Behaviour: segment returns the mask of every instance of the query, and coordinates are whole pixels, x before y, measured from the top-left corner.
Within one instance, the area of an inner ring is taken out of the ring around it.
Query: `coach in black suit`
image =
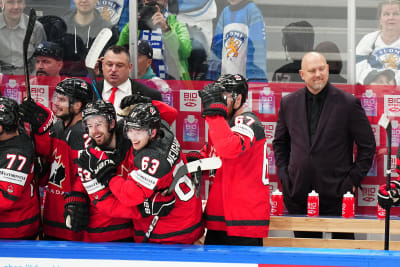
[[[273,145],[278,175],[282,185],[285,206],[290,214],[306,214],[307,208],[307,195],[314,189],[320,195],[320,215],[341,215],[342,196],[348,191],[354,192],[370,168],[372,164],[376,146],[373,131],[358,98],[333,86],[328,82],[329,68],[325,58],[318,52],[310,52],[304,55],[299,73],[307,86],[282,98],[278,118]],[[353,148],[355,142],[357,149],[357,156],[353,161]]]
[[[119,110],[120,112],[119,105],[123,97],[137,92],[154,100],[162,101],[161,93],[155,89],[146,86],[129,78],[130,73],[132,69],[132,62],[131,64],[129,53],[127,49],[121,46],[111,46],[106,51],[103,59],[102,60],[102,68],[104,77],[105,78],[98,83],[98,90],[103,100],[112,102],[118,114]]]

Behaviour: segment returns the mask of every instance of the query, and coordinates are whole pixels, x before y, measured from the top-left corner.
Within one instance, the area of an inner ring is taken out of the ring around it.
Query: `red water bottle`
[[[380,219],[385,219],[386,215],[386,210],[379,205],[379,203],[377,203],[377,218]]]
[[[279,191],[279,189],[277,189],[272,193],[271,200],[271,215],[278,216],[282,216],[283,214],[283,197],[282,192]]]
[[[354,195],[349,192],[347,192],[347,193],[343,195],[342,208],[342,217],[347,218],[353,218],[355,213],[354,208],[355,210],[354,199]]]
[[[313,190],[308,194],[307,209],[307,215],[311,217],[318,216],[319,216],[319,194]]]

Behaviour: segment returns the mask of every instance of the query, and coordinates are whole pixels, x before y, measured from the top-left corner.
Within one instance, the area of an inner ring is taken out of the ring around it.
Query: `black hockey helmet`
[[[34,57],[40,56],[49,57],[53,58],[57,60],[63,60],[64,55],[63,48],[58,44],[53,42],[47,41],[43,41],[37,46],[33,54]]]
[[[0,97],[0,125],[2,125],[5,131],[9,131],[17,128],[18,124],[18,103],[14,100],[10,98],[4,97]]]
[[[236,98],[240,93],[242,95],[241,106],[245,103],[247,98],[248,92],[248,85],[247,81],[242,75],[238,74],[223,74],[217,79],[216,83],[222,84],[221,85],[225,88],[224,91],[228,92],[232,92],[234,100],[236,100]]]
[[[78,100],[82,102],[82,107],[84,107],[88,102],[92,101],[93,97],[93,90],[94,90],[91,84],[86,81],[82,79],[76,78],[67,78],[57,84],[56,88],[56,92],[60,94],[65,95],[71,98],[69,103],[72,103]]]
[[[88,103],[82,113],[83,120],[86,127],[86,120],[90,117],[99,115],[105,117],[107,120],[109,124],[113,121],[111,120],[116,120],[116,113],[113,104],[109,102],[107,102],[103,100],[96,100],[98,101]]]
[[[146,129],[150,130],[155,129],[160,130],[161,120],[160,113],[158,109],[150,103],[139,103],[130,111],[128,116],[124,117],[124,133],[130,128],[135,129]]]

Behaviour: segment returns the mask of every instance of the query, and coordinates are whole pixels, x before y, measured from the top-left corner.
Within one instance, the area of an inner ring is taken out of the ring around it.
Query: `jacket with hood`
[[[110,28],[113,26],[102,17],[98,10],[94,9],[94,18],[90,24],[84,25],[79,24],[75,21],[74,17],[76,14],[76,9],[66,14],[63,18],[67,26],[67,33],[74,35],[75,39],[74,43],[75,49],[77,46],[77,37],[80,37],[84,43],[86,48],[89,49],[94,39],[103,28]]]

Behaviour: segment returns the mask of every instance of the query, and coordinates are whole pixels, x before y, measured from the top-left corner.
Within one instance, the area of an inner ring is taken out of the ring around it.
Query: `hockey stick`
[[[34,8],[30,9],[29,18],[26,31],[23,42],[23,50],[24,70],[25,78],[26,90],[26,94],[29,100],[31,98],[30,84],[29,77],[28,54],[27,56],[29,44],[34,28],[36,20],[36,13]]]
[[[196,160],[179,167],[179,168],[175,174],[172,182],[168,189],[167,195],[171,194],[180,178],[181,178],[188,173],[194,172],[199,170],[203,171],[206,170],[219,169],[222,165],[222,160],[218,157],[213,157],[211,158],[207,158]],[[142,243],[147,243],[159,219],[159,215],[155,215],[142,241]]]
[[[386,189],[388,193],[390,189],[391,171],[391,154],[392,130],[391,123],[386,114],[384,113],[383,113],[378,123],[378,124],[386,130],[387,138],[387,157],[386,178]],[[384,250],[389,250],[389,242],[390,220],[390,207],[386,209],[385,220],[385,229],[384,246]]]
[[[112,36],[112,31],[108,28],[103,28],[96,37],[85,59],[85,65],[88,71],[88,72],[90,79],[98,100],[102,98],[101,97],[97,89],[96,78],[94,71],[96,63],[102,51]]]

